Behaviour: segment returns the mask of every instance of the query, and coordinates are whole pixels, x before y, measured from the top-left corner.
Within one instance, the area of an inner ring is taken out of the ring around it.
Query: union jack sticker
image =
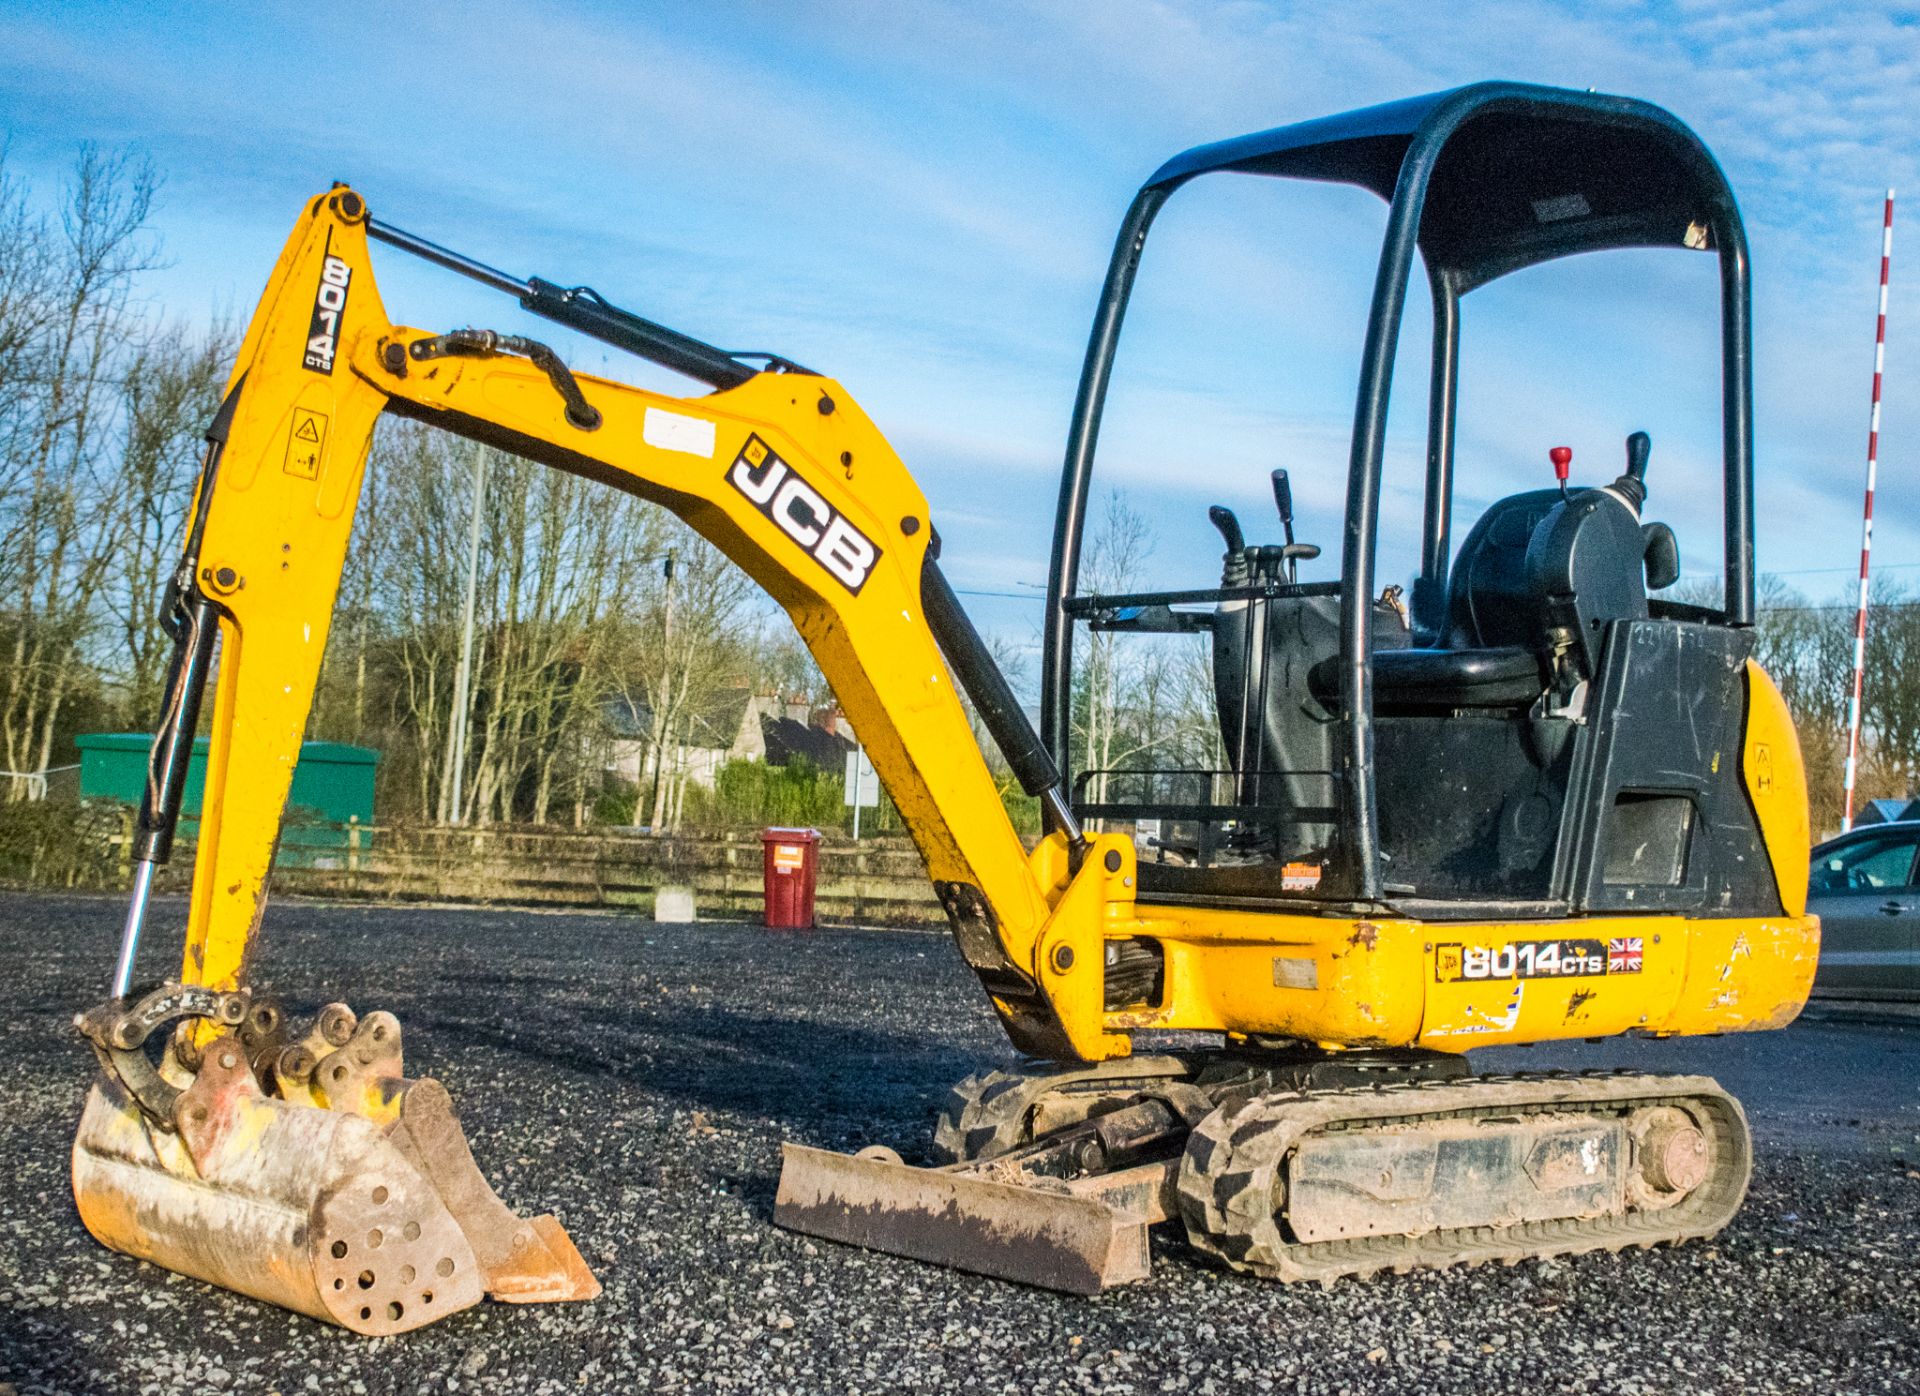
[[[1612,938],[1608,941],[1607,974],[1639,973],[1642,969],[1644,938],[1639,937]]]

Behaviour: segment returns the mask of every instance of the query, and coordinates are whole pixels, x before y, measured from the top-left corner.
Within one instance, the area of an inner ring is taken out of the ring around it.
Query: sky
[[[774,351],[839,379],[884,430],[930,496],[949,574],[985,628],[1018,647],[1034,647],[1067,417],[1114,231],[1136,187],[1171,154],[1225,137],[1493,77],[1602,90],[1659,102],[1690,124],[1716,153],[1743,206],[1755,282],[1759,565],[1820,601],[1842,594],[1857,564],[1882,199],[1890,184],[1916,196],[1905,217],[1920,236],[1920,4],[1814,0],[1366,3],[789,0],[785,3],[125,4],[0,0],[0,118],[10,171],[50,198],[82,142],[141,148],[166,178],[155,223],[169,260],[143,287],[161,313],[186,322],[245,317],[303,200],[336,179],[353,182],[381,218],[513,273],[591,286],[638,313],[731,348]],[[1333,576],[1353,392],[1385,205],[1358,189],[1215,174],[1178,193],[1150,239],[1117,370],[1096,476],[1152,521],[1156,546],[1142,583],[1193,586],[1217,579],[1219,545],[1205,508],[1232,504],[1257,542],[1278,536],[1266,480],[1275,465],[1292,472],[1303,538],[1329,547],[1305,575]],[[1594,254],[1530,270],[1476,292],[1466,301],[1460,415],[1460,530],[1489,499],[1549,482],[1548,447],[1573,445],[1575,479],[1611,479],[1630,430],[1653,433],[1650,513],[1676,525],[1689,577],[1718,571],[1718,304],[1710,257],[1668,251]],[[1920,245],[1905,265],[1897,226],[1874,566],[1920,588],[1920,296]],[[395,320],[437,329],[471,322],[552,339],[576,367],[682,393],[693,386],[528,317],[503,298],[376,248],[376,271]],[[1424,292],[1415,291],[1402,340],[1383,503],[1383,580],[1411,572],[1425,403]]]

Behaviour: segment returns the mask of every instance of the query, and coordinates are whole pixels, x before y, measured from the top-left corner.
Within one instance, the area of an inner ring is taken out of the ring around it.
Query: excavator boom
[[[727,554],[787,610],[853,720],[872,731],[871,755],[939,883],[969,888],[998,914],[999,926],[977,944],[978,967],[1004,972],[1013,993],[1048,908],[1042,885],[1003,808],[928,618],[957,608],[938,576],[926,499],[884,439],[839,383],[800,370],[754,373],[707,397],[676,398],[568,371],[544,345],[491,332],[414,330],[389,323],[372,272],[365,201],[344,187],[314,201],[287,243],[231,378],[231,423],[206,486],[210,499],[194,565],[195,602],[217,610],[222,638],[207,785],[220,793],[201,824],[182,981],[235,988],[258,925],[276,831],[312,700],[373,430],[383,411],[414,418],[665,505]]]

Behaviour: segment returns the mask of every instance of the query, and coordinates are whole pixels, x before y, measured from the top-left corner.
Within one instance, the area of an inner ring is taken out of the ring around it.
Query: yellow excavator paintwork
[[[763,373],[733,389],[684,399],[582,374],[578,384],[602,421],[593,431],[572,424],[547,375],[524,359],[502,356],[413,359],[407,346],[429,336],[388,322],[369,262],[364,202],[342,187],[312,202],[288,241],[248,333],[233,378],[245,386],[214,489],[201,559],[201,584],[221,605],[223,650],[183,972],[186,982],[235,987],[257,937],[273,847],[321,661],[372,430],[382,410],[397,411],[656,502],[673,511],[738,564],[785,608],[858,730],[937,883],[976,889],[991,914],[984,930],[955,927],[968,962],[998,982],[1032,985],[1032,995],[993,999],[1017,1044],[1064,1060],[1124,1057],[1137,1030],[1182,1029],[1296,1038],[1339,1047],[1420,1045],[1450,1049],[1625,1033],[1710,1033],[1784,1025],[1806,1000],[1818,949],[1818,922],[1804,914],[1808,853],[1804,769],[1786,708],[1760,668],[1751,664],[1743,769],[1787,915],[1767,918],[1598,917],[1550,921],[1441,923],[1138,904],[1132,840],[1098,835],[1076,869],[1059,834],[1027,852],[1010,822],[921,607],[921,571],[932,534],[926,498],[883,436],[837,381],[798,373]],[[1584,940],[1638,942],[1638,971],[1559,978],[1451,978],[1454,956],[1485,954],[1498,967],[1520,946],[1575,934]],[[1166,962],[1163,1002],[1110,1013],[1102,1002],[1103,942],[1146,937],[1160,942]],[[761,469],[770,450],[807,492],[799,533],[786,531],[729,477]],[[827,517],[845,520],[879,551],[856,591],[801,541]],[[313,307],[331,258],[348,270],[332,372],[306,366]]]

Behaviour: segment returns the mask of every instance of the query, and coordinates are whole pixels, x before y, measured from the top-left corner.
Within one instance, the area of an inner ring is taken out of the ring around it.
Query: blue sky
[[[658,320],[732,347],[776,350],[840,378],[885,429],[929,493],[963,589],[1028,593],[1042,580],[1063,436],[1091,312],[1119,217],[1133,190],[1169,154],[1204,141],[1493,76],[1632,94],[1666,105],[1705,137],[1733,181],[1749,225],[1756,282],[1760,562],[1822,598],[1855,564],[1881,202],[1889,183],[1913,195],[1902,216],[1920,239],[1920,5],[1596,1],[1450,4],[944,3],[0,6],[0,117],[10,166],[49,192],[81,140],[140,144],[167,176],[158,223],[172,261],[146,291],[173,316],[246,314],[302,197],[343,178],[361,188],[379,216],[519,274],[584,283]],[[1101,478],[1122,486],[1159,532],[1152,581],[1212,580],[1218,549],[1204,507],[1239,507],[1256,537],[1274,532],[1266,470],[1293,470],[1307,538],[1330,544],[1382,206],[1370,194],[1216,175],[1181,192],[1150,243],[1113,396]],[[1462,507],[1547,479],[1547,448],[1576,447],[1575,475],[1613,475],[1627,431],[1655,435],[1652,509],[1679,527],[1689,574],[1714,572],[1715,304],[1709,258],[1610,253],[1524,273],[1469,298],[1461,415]],[[1897,229],[1876,563],[1920,584],[1920,245]],[[1410,306],[1384,525],[1404,569],[1424,411],[1424,308]],[[390,255],[379,266],[398,320],[507,327],[525,319],[505,301]],[[997,596],[970,599],[990,628],[1029,638],[1037,606]],[[674,387],[635,362],[566,343],[575,364]]]

